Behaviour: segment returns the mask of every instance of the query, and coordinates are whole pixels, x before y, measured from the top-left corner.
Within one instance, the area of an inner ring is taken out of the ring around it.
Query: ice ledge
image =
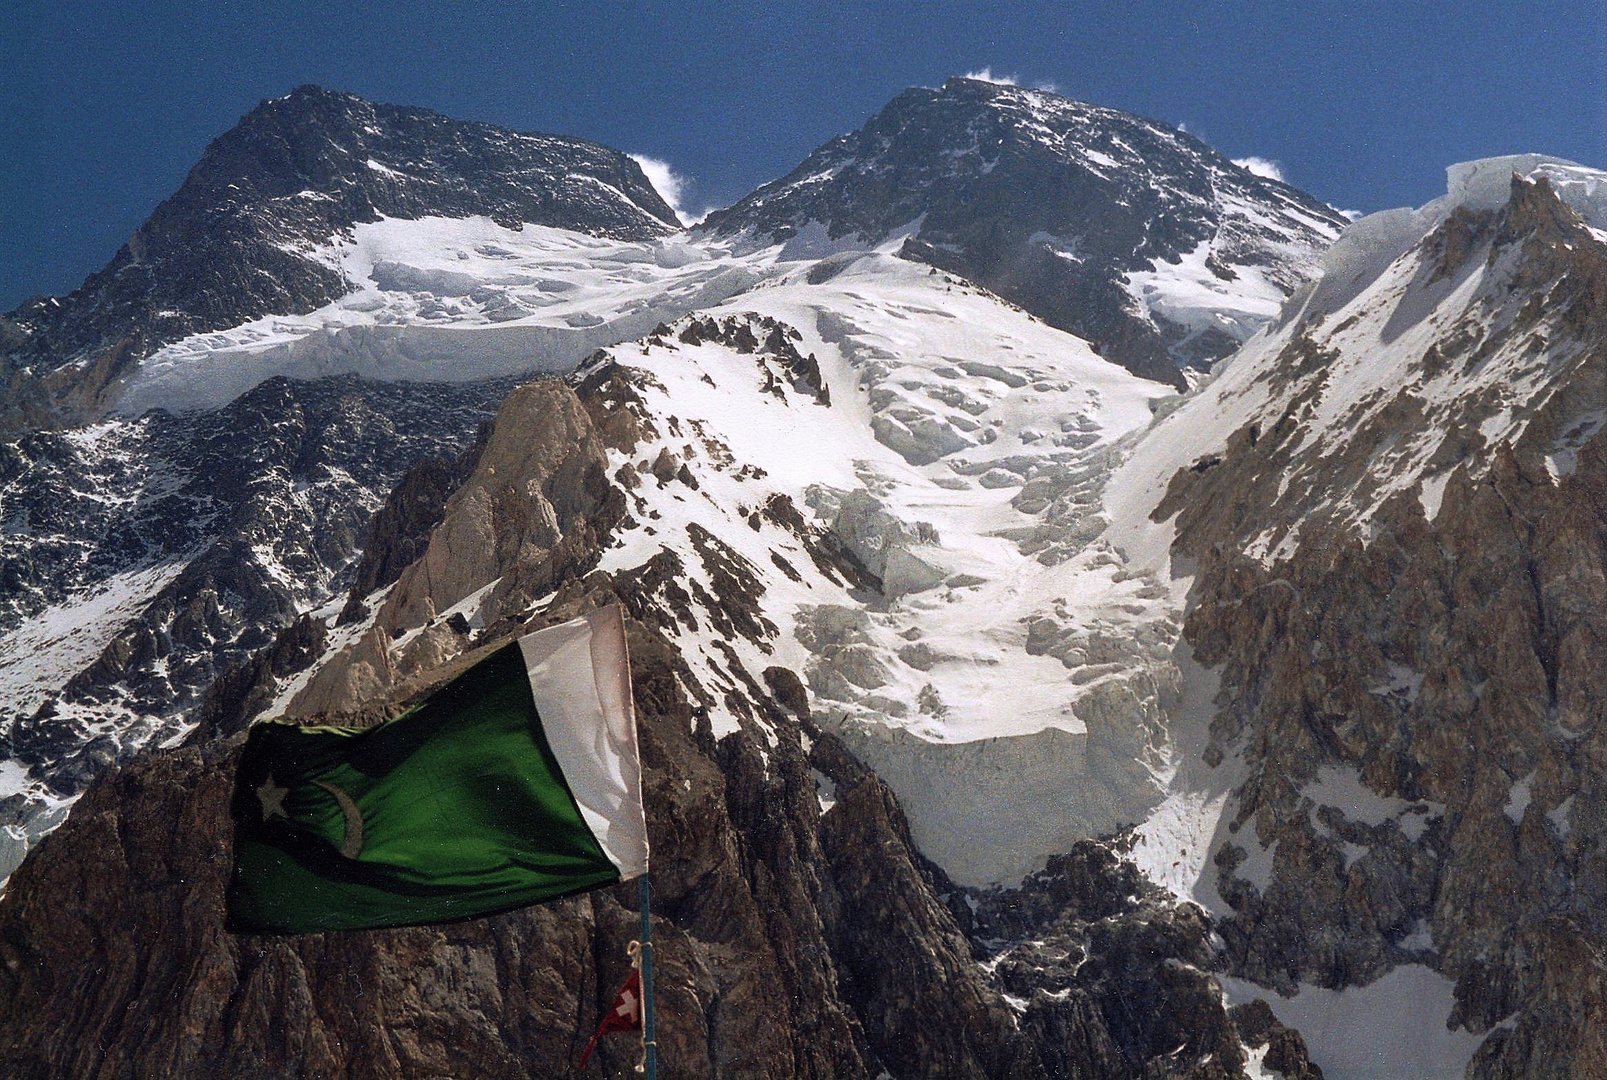
[[[1294,320],[1337,311],[1376,281],[1393,262],[1439,226],[1455,209],[1494,210],[1508,202],[1514,174],[1530,180],[1545,178],[1556,193],[1594,229],[1607,229],[1607,173],[1563,159],[1541,154],[1518,154],[1479,159],[1447,167],[1447,193],[1420,208],[1395,208],[1367,215],[1352,223],[1319,261],[1320,279],[1291,297],[1276,325],[1283,326]]]

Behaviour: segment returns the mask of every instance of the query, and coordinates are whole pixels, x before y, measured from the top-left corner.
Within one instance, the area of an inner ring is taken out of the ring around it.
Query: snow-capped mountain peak
[[[1142,118],[1035,90],[957,77],[938,89],[908,89],[857,131],[826,143],[792,172],[706,220],[704,227],[720,233],[803,240],[817,230],[824,240],[882,243],[898,231],[909,234],[901,253],[975,280],[1055,325],[1086,337],[1106,356],[1146,377],[1184,385],[1178,366],[1205,368],[1273,317],[1284,299],[1315,271],[1315,258],[1345,224],[1337,212],[1291,187],[1240,168],[1185,132]]]
[[[1400,1042],[1521,1065],[1588,1031],[1600,936],[1602,683],[1607,173],[1529,155],[1453,166],[1444,200],[1355,222],[1161,124],[1040,91],[960,78],[902,94],[867,123],[692,232],[682,230],[633,160],[591,143],[503,131],[306,87],[259,108],[223,137],[103,274],[3,325],[8,396],[0,464],[0,873],[79,803],[63,837],[103,844],[158,902],[205,921],[170,863],[144,877],[140,816],[146,775],[201,777],[195,817],[221,833],[231,736],[260,714],[371,722],[530,626],[613,601],[630,611],[658,803],[686,940],[723,942],[666,971],[712,971],[698,1017],[735,1016],[733,984],[782,986],[730,940],[776,941],[843,965],[849,994],[880,994],[907,957],[948,965],[927,987],[984,986],[986,1025],[919,1019],[919,1031],[987,1031],[983,1076],[1060,1075],[1083,1042],[1133,1075],[1186,1048],[1214,1075],[1261,1069],[1239,1036],[1304,1067],[1265,1005],[1227,1012],[1209,973],[1231,965],[1233,994],[1297,989],[1324,1040],[1343,1011],[1419,994]],[[0,946],[13,973],[47,873],[72,875],[72,856],[26,863]],[[74,1019],[37,1042],[123,1012],[39,978],[29,985]],[[1134,985],[1173,1003],[1137,1035],[1102,1008]],[[792,986],[801,1002],[837,1001],[827,966]],[[730,1033],[689,1039],[748,1076]],[[906,937],[861,972],[888,924]],[[577,935],[615,933],[597,906]],[[1420,1075],[1419,1058],[1390,1058],[1389,1072]],[[884,1029],[864,1045],[908,1046]]]
[[[1269,560],[1288,554],[1304,528],[1363,525],[1392,497],[1415,491],[1430,519],[1437,513],[1446,485],[1457,471],[1475,479],[1491,462],[1489,449],[1510,442],[1537,468],[1557,473],[1571,469],[1572,454],[1604,423],[1599,356],[1589,344],[1599,327],[1580,323],[1601,273],[1602,221],[1607,220],[1607,173],[1531,155],[1470,162],[1449,168],[1447,195],[1417,210],[1389,211],[1356,221],[1322,260],[1323,276],[1292,297],[1278,321],[1233,358],[1188,405],[1156,426],[1124,468],[1114,498],[1196,516],[1211,502],[1185,493],[1193,477],[1208,485],[1213,463],[1241,437],[1278,464],[1260,474],[1265,492],[1238,494],[1262,507],[1258,515],[1220,521],[1245,548]],[[1157,554],[1165,548],[1149,538],[1172,527],[1129,515],[1119,542]],[[1176,489],[1164,504],[1151,497],[1170,485]]]
[[[329,251],[349,241],[354,227],[380,220],[483,216],[515,231],[527,223],[620,240],[646,240],[680,230],[679,222],[631,157],[587,140],[517,132],[485,124],[456,121],[428,110],[371,103],[352,95],[305,86],[282,98],[262,103],[208,147],[179,190],[155,209],[108,265],[68,297],[30,302],[10,315],[18,339],[7,349],[13,384],[0,409],[0,431],[54,415],[59,419],[96,419],[118,400],[126,378],[151,351],[193,335],[226,330],[263,317],[304,314],[345,296],[353,286]]]

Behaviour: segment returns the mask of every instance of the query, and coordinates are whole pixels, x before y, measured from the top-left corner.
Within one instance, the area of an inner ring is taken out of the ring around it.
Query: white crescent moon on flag
[[[314,781],[315,784],[330,793],[335,799],[343,814],[345,828],[343,841],[339,849],[341,854],[348,859],[354,859],[360,854],[363,844],[363,820],[359,809],[352,798],[341,788],[323,781]]]

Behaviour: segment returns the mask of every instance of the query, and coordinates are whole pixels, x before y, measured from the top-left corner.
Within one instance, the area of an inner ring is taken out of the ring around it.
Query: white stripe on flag
[[[641,772],[622,613],[616,605],[519,639],[534,699],[549,743],[585,821],[624,881],[647,872],[648,844],[641,794]]]

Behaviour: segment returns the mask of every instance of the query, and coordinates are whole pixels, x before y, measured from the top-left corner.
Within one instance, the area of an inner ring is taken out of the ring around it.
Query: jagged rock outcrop
[[[367,612],[362,603],[363,598],[394,581],[423,553],[432,530],[442,519],[448,497],[469,478],[478,462],[490,432],[488,425],[481,428],[474,442],[452,460],[427,456],[410,469],[371,518],[353,578],[347,605],[341,613],[341,622],[355,621]]]
[[[1183,904],[1145,878],[1128,858],[1128,840],[1084,840],[1012,889],[949,891],[948,903],[1020,1017],[1019,1024],[1036,1045],[1050,1077],[1111,1078],[1145,1075],[1209,1078],[1241,1077],[1253,1051],[1265,1047],[1257,1057],[1288,1079],[1321,1080],[1322,1071],[1308,1060],[1304,1040],[1269,1016],[1260,1002],[1224,1011],[1213,973],[1224,960],[1210,920],[1196,905]]]
[[[1245,838],[1216,857],[1235,916],[1221,926],[1235,970],[1274,987],[1304,981],[1335,987],[1372,980],[1397,963],[1426,962],[1458,980],[1454,1024],[1482,1033],[1500,1024],[1476,1060],[1472,1076],[1548,1075],[1606,1060],[1597,1042],[1604,1006],[1598,969],[1607,953],[1601,898],[1607,894],[1607,862],[1595,824],[1604,812],[1602,754],[1607,718],[1607,463],[1599,436],[1579,452],[1577,471],[1559,480],[1525,473],[1509,450],[1479,482],[1453,477],[1435,522],[1426,522],[1416,498],[1401,498],[1378,523],[1372,541],[1308,536],[1296,555],[1269,572],[1223,557],[1201,565],[1205,592],[1186,629],[1203,663],[1222,664],[1230,705],[1212,728],[1220,746],[1245,740],[1254,769],[1235,816]],[[1316,811],[1304,792],[1326,765],[1352,770],[1380,808]],[[1259,889],[1234,873],[1245,844],[1275,848],[1272,879]]]
[[[822,820],[822,840],[846,914],[839,924],[836,942],[849,985],[848,993],[867,1031],[887,1060],[897,1061],[903,1075],[936,1077],[1047,1076],[1029,1039],[1021,1033],[1000,992],[973,961],[968,943],[932,888],[932,873],[913,846],[907,825],[889,788],[855,761],[834,741],[821,741],[810,755],[833,782],[837,802]],[[908,1010],[910,1000],[941,1001],[941,1019]]]
[[[0,916],[10,927],[5,983],[0,990],[0,1060],[9,1076],[287,1076],[564,1075],[589,1027],[624,973],[624,943],[632,936],[634,888],[446,927],[299,938],[235,937],[222,933],[220,904],[228,866],[227,798],[237,740],[142,759],[106,778],[12,880]],[[800,925],[779,940],[796,954],[784,974],[745,876],[720,768],[694,741],[691,708],[675,686],[674,654],[635,627],[631,636],[656,860],[662,1049],[666,1076],[868,1076],[858,1029],[832,1000],[829,952]],[[758,877],[808,897],[820,875],[818,848],[813,863],[764,862]],[[795,738],[789,780],[802,791],[813,784]],[[630,1051],[610,1044],[594,1074],[612,1074]],[[809,817],[798,825],[812,837],[819,806],[804,804]],[[805,1046],[797,1036],[814,1029],[822,1038]],[[730,741],[715,754],[740,755]],[[577,607],[608,597],[579,597]]]
[[[546,380],[518,387],[502,405],[467,481],[451,497],[420,558],[402,571],[357,647],[322,666],[288,705],[289,715],[304,716],[351,709],[361,702],[386,695],[396,681],[433,669],[459,652],[470,628],[495,623],[502,613],[520,615],[536,597],[548,595],[562,578],[578,576],[594,565],[603,540],[624,513],[624,497],[606,480],[606,457],[583,404],[561,380]],[[488,586],[495,586],[473,611],[474,622],[436,624],[437,616]],[[420,632],[399,655],[392,655],[389,642],[415,630]]]
[[[1607,755],[1607,352],[1607,252],[1546,179],[1513,178],[1505,206],[1454,211],[1390,272],[1403,288],[1330,328],[1316,317],[1297,331],[1270,374],[1290,397],[1275,421],[1244,426],[1215,454],[1178,473],[1153,518],[1176,518],[1173,557],[1197,574],[1185,634],[1199,662],[1220,672],[1221,688],[1206,761],[1240,760],[1246,773],[1214,864],[1218,890],[1233,912],[1219,924],[1232,972],[1287,992],[1299,982],[1334,988],[1370,983],[1398,964],[1426,964],[1457,982],[1449,1026],[1488,1035],[1468,1068],[1469,1077],[1604,1076],[1602,966],[1607,960],[1607,855],[1601,846]],[[1472,298],[1438,315],[1435,339],[1402,385],[1362,397],[1346,379],[1353,360],[1341,335],[1362,319],[1402,320],[1424,293]],[[1346,428],[1313,433],[1310,422],[1335,399],[1353,401]]]

